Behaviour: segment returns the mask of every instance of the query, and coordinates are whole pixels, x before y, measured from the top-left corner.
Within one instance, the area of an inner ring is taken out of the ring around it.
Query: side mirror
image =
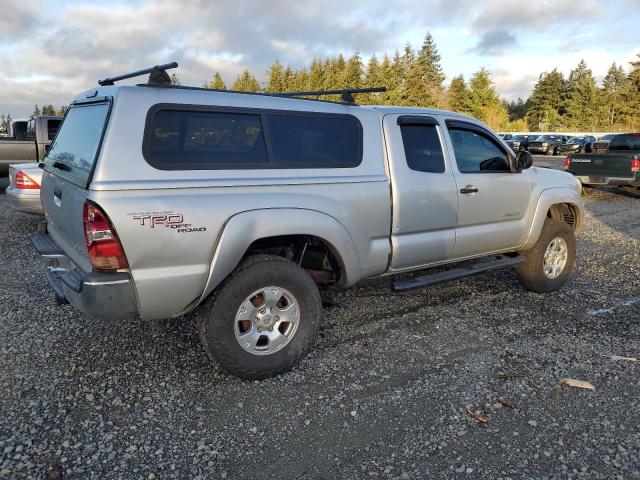
[[[525,150],[521,150],[517,152],[516,161],[516,166],[519,171],[524,170],[530,168],[533,164],[533,160],[532,156],[530,152]]]

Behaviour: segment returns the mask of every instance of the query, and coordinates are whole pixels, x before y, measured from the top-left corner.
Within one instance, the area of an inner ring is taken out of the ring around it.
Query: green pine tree
[[[172,73],[170,77],[171,83],[173,85],[181,85],[181,82],[178,77],[175,73]]]
[[[441,65],[441,57],[438,52],[435,42],[429,31],[426,35],[420,50],[417,55],[415,61],[419,64],[422,74],[425,87],[425,96],[424,105],[439,108],[444,107],[445,95],[445,89],[443,85],[445,78]]]
[[[361,88],[363,75],[363,66],[361,58],[357,50],[348,60],[343,71],[342,76],[341,83],[344,87],[342,88]]]
[[[622,66],[617,66],[615,61],[610,67],[603,81],[599,104],[603,119],[603,126],[609,130],[616,125],[622,125],[626,122],[624,120],[625,108],[625,94],[628,90],[628,81]]]
[[[280,92],[284,91],[284,67],[277,58],[276,61],[272,64],[267,73],[267,80],[265,90],[267,92]]]
[[[405,81],[400,90],[400,104],[408,106],[421,107],[429,106],[430,99],[427,94],[427,85],[422,74],[422,68],[418,62],[413,62],[406,75]]]
[[[468,87],[464,79],[463,75],[459,75],[452,78],[451,82],[448,89],[448,105],[451,110],[456,112],[468,114],[470,101]]]
[[[217,90],[226,90],[226,85],[222,77],[218,71],[216,71],[213,78],[210,82],[206,82],[204,85],[204,88],[212,89]]]
[[[582,59],[577,67],[571,71],[566,86],[565,98],[563,104],[565,110],[564,119],[565,126],[572,129],[596,131],[598,124],[597,86],[591,71]]]
[[[41,110],[39,106],[36,104],[35,103],[34,109],[32,113],[32,115],[36,116],[41,114]]]
[[[561,72],[555,69],[548,73],[544,71],[540,76],[528,100],[529,107],[526,116],[529,130],[546,130],[553,126],[558,126],[561,122],[561,115],[563,112],[562,102],[565,89],[565,80]]]
[[[248,69],[244,69],[238,76],[236,80],[232,86],[232,90],[236,91],[245,92],[256,92],[260,90],[260,86],[258,82],[254,76],[250,73]]]
[[[486,69],[483,68],[473,75],[469,83],[469,108],[470,114],[486,123],[493,129],[497,130],[508,122],[508,116],[507,111],[496,92],[489,73]]]

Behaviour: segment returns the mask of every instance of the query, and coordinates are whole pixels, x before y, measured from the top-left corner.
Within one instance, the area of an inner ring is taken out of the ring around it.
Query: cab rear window
[[[44,160],[46,170],[64,178],[84,188],[87,184],[96,159],[108,116],[110,106],[108,102],[100,102],[70,107],[60,128]]]
[[[361,163],[362,153],[361,126],[355,118],[349,115],[332,115],[319,113],[242,110],[214,111],[204,107],[182,109],[178,106],[171,108],[163,106],[152,109],[148,115],[143,150],[146,161],[154,167],[163,170],[252,169],[285,168],[342,168],[355,167]]]

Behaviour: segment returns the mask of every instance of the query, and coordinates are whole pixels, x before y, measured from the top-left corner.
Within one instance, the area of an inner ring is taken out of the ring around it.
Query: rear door
[[[461,258],[516,247],[522,242],[529,226],[524,220],[530,204],[530,183],[527,169],[518,173],[515,169],[513,156],[491,132],[474,123],[450,119],[446,121],[448,131],[452,156],[453,171],[458,187],[459,206],[456,230],[456,243],[452,257]]]
[[[69,108],[62,125],[44,161],[44,171],[41,189],[41,200],[47,221],[48,231],[53,239],[76,264],[86,271],[91,270],[91,265],[87,253],[84,235],[83,212],[87,188],[99,150],[110,109],[110,101],[105,100],[83,104],[75,105]]]
[[[383,121],[391,179],[392,205],[392,230],[391,234],[392,254],[390,269],[395,271],[424,265],[448,259],[455,245],[455,229],[458,212],[458,200],[455,180],[447,158],[442,128],[436,117],[424,115],[406,115],[390,114],[385,116]]]

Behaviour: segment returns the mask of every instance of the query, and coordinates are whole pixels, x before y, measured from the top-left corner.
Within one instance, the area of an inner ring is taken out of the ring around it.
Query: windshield
[[[557,138],[554,136],[546,135],[542,135],[537,138],[536,141],[553,141]]]
[[[70,108],[50,149],[44,161],[46,170],[60,176],[80,186],[85,187],[89,178],[93,165],[97,156],[98,150],[109,109],[109,104],[105,102],[74,106]]]
[[[571,144],[579,144],[583,142],[584,141],[584,137],[575,137],[577,138],[572,138],[566,143]]]
[[[513,136],[512,136],[511,140],[519,141],[525,138],[525,136],[523,135],[515,135]]]
[[[627,134],[621,135],[614,136],[609,145],[609,151],[632,150],[640,150],[640,134]]]
[[[615,136],[612,134],[608,134],[610,135],[605,135],[599,138],[601,139],[598,140],[603,141],[603,140],[606,141],[610,140]]]

